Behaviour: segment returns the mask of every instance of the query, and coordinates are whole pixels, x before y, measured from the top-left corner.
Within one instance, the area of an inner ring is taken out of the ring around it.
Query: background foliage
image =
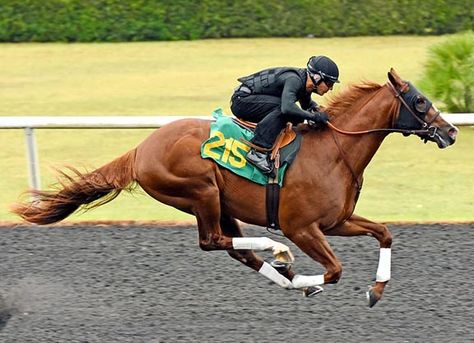
[[[471,0],[368,0],[364,1],[346,0],[243,0],[239,1],[227,0],[92,0],[1,0],[0,5],[0,42],[46,42],[61,41],[66,42],[183,40],[209,38],[250,37],[301,37],[308,36],[321,37],[413,34],[422,35],[436,35],[457,32],[474,28],[474,8]]]
[[[429,50],[429,56],[425,68],[424,77],[419,85],[425,90],[427,94],[443,102],[441,109],[451,112],[465,112],[470,113],[474,112],[474,101],[473,97],[474,87],[474,33],[472,31],[459,35],[453,36],[441,43],[432,46]]]

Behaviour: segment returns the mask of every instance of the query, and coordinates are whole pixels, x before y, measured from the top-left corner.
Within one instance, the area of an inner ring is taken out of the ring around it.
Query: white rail
[[[34,133],[34,129],[40,128],[55,129],[88,129],[99,128],[103,129],[114,128],[140,129],[141,128],[158,128],[171,122],[182,119],[198,118],[211,120],[212,116],[113,116],[15,116],[0,117],[0,129],[24,129],[26,144],[28,162],[29,178],[29,184],[31,189],[40,189],[41,185],[40,181],[39,162],[36,143],[36,139]]]
[[[99,128],[103,129],[114,128],[158,128],[171,122],[176,120],[193,118],[212,120],[212,116],[66,116],[5,116],[0,118],[0,129],[24,129],[27,146],[28,167],[29,171],[30,187],[34,189],[40,189],[39,163],[34,133],[34,129],[40,128],[55,129],[86,129]],[[452,114],[443,114],[443,117],[454,125],[474,126],[474,113],[456,113]]]
[[[49,128],[47,129],[57,128],[61,129],[68,128],[74,129],[95,128],[157,128],[176,120],[193,118],[206,119],[212,119],[212,116],[15,116],[11,117],[7,116],[5,117],[0,117],[0,129],[29,128]]]

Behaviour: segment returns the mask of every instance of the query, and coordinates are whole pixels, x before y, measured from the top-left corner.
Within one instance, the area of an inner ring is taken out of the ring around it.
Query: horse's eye
[[[425,98],[421,96],[417,96],[415,100],[414,106],[417,112],[418,111],[420,113],[425,113],[426,111],[426,107],[427,103]]]

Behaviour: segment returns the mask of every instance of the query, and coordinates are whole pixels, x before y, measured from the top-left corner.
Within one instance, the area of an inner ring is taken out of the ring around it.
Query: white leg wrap
[[[289,251],[289,248],[285,245],[281,243],[274,241],[269,238],[265,237],[234,237],[232,240],[233,248],[236,250],[272,250],[274,254],[276,254]]]
[[[391,279],[391,248],[381,248],[380,251],[379,262],[377,271],[376,276],[376,281],[379,282],[385,282]]]
[[[262,275],[284,288],[291,289],[293,288],[292,282],[286,278],[282,275],[269,264],[265,261],[259,271]]]
[[[294,276],[292,280],[292,284],[294,288],[302,288],[320,285],[324,284],[324,275],[313,275],[311,276],[299,275],[298,274]]]

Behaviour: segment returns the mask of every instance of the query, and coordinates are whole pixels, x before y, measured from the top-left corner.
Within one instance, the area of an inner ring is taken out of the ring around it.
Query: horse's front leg
[[[337,283],[341,276],[342,272],[342,265],[334,253],[326,239],[324,234],[315,222],[307,227],[291,230],[286,230],[285,235],[305,253],[325,267],[326,271],[324,274],[318,275],[302,275],[296,274],[292,280],[293,287],[305,290],[314,288],[323,290],[318,285],[326,284]]]
[[[326,231],[325,234],[331,236],[352,236],[367,235],[372,236],[378,240],[380,244],[380,252],[375,285],[369,288],[367,295],[370,307],[374,306],[382,297],[385,287],[391,277],[391,253],[392,235],[385,225],[373,222],[357,215],[352,215],[346,222]]]

